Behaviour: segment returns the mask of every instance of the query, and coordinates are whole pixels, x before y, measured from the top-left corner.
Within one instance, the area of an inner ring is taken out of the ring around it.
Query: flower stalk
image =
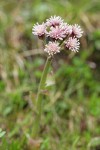
[[[39,86],[37,95],[36,100],[36,108],[37,112],[36,113],[36,117],[34,131],[34,137],[38,137],[38,136],[40,129],[41,116],[42,108],[42,104],[43,92],[45,88],[46,81],[47,77],[51,62],[51,57],[48,57],[46,61],[44,69],[42,75]]]

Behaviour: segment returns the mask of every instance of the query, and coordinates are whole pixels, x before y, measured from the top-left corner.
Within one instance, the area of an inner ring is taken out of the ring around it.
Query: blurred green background
[[[48,89],[48,93],[44,96],[43,103],[44,110],[42,115],[40,136],[43,140],[41,145],[40,150],[100,150],[100,78],[100,19],[100,2],[96,0],[21,0],[0,0],[0,129],[0,150],[34,150],[34,144],[38,144],[32,137],[32,131],[34,119],[34,102],[38,86],[46,58],[43,48],[44,46],[42,42],[32,35],[32,26],[37,22],[41,23],[52,15],[61,16],[64,20],[70,24],[80,24],[84,31],[84,35],[81,39],[81,47],[79,53],[74,54],[69,52],[55,56],[52,63],[52,67],[48,77],[47,83],[49,84]],[[32,94],[32,100],[29,95],[30,90]]]

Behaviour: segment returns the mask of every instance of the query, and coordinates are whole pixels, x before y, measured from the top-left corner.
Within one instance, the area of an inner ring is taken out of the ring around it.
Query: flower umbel
[[[80,38],[82,36],[83,32],[81,28],[78,24],[72,25],[70,25],[65,22],[64,21],[60,16],[52,16],[48,19],[47,19],[45,23],[39,24],[38,23],[33,26],[32,32],[33,34],[38,36],[39,38],[43,39],[44,36],[44,40],[48,42],[49,43],[45,45],[45,47],[44,51],[46,52],[52,57],[54,54],[59,53],[61,48],[64,49],[65,48],[62,48],[65,45],[67,49],[72,50],[70,51],[78,52],[80,47],[79,37]]]
[[[59,43],[55,41],[56,42],[51,42],[51,41],[46,45],[45,46],[45,47],[44,51],[47,52],[50,56],[54,56],[53,55],[60,52],[60,48]]]
[[[67,48],[72,51],[77,52],[78,52],[80,45],[79,40],[77,38],[73,38],[71,37],[66,41],[64,42],[66,47]]]

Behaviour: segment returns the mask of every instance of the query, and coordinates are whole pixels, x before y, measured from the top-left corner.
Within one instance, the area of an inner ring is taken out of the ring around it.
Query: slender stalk
[[[36,100],[36,109],[37,111],[35,123],[34,134],[35,137],[37,137],[39,133],[40,124],[41,118],[42,106],[42,102],[43,90],[44,90],[47,77],[48,72],[50,67],[51,62],[51,58],[49,57],[48,57],[43,71],[39,86]]]

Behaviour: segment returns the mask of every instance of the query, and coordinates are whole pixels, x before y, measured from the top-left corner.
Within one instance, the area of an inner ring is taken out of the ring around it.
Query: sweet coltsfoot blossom
[[[45,90],[45,88],[47,76],[49,70],[50,64],[51,66],[52,57],[64,50],[66,51],[69,50],[74,52],[78,52],[80,47],[80,44],[79,39],[82,35],[83,32],[80,26],[76,24],[74,25],[70,25],[63,21],[63,19],[59,16],[52,16],[48,19],[47,19],[45,23],[39,24],[38,23],[33,26],[32,31],[33,34],[38,36],[40,39],[44,40],[45,45],[44,52],[46,52],[48,56],[47,59],[44,69],[41,79],[36,99],[36,107],[38,114],[37,116],[36,114],[36,121],[35,132],[34,136],[36,139],[39,134],[40,130],[41,113],[42,107],[41,108],[42,101],[42,97],[41,91]]]
[[[46,40],[48,44],[45,45],[45,47],[44,51],[48,53],[51,57],[55,54],[59,53],[62,49],[63,51],[65,47],[66,49],[64,50],[70,50],[76,52],[78,52],[80,47],[79,37],[80,38],[82,36],[83,32],[81,28],[78,24],[72,25],[70,25],[65,22],[64,21],[60,16],[52,16],[48,19],[47,19],[45,23],[39,24],[38,23],[33,26],[32,31],[33,34],[38,36],[39,38]],[[40,38],[42,37],[44,37],[45,38]]]
[[[64,37],[65,39],[65,33],[62,27],[63,26],[58,26],[54,27],[51,27],[49,32],[47,34],[48,36],[56,40],[63,40]]]
[[[63,22],[63,21],[60,16],[51,16],[50,18],[46,20],[46,24],[48,27],[55,26],[53,27],[58,26]]]
[[[66,23],[63,23],[59,26],[61,27],[63,32],[64,32],[65,36],[73,34],[72,33],[72,26]]]
[[[73,36],[77,36],[75,37],[80,38],[82,36],[83,32],[81,28],[78,24],[76,24],[72,26],[72,32]]]
[[[79,40],[76,38],[69,37],[69,39],[68,40],[64,42],[67,49],[68,48],[70,50],[75,51],[73,52],[78,52],[80,45]]]
[[[51,41],[46,45],[45,46],[44,52],[45,51],[46,52],[51,56],[52,56],[57,53],[59,53],[61,48],[60,49],[59,43],[55,41],[56,42],[51,42]]]
[[[35,35],[39,36],[40,37],[44,35],[46,31],[46,27],[45,23],[39,24],[38,23],[34,25],[32,29],[32,33]]]

